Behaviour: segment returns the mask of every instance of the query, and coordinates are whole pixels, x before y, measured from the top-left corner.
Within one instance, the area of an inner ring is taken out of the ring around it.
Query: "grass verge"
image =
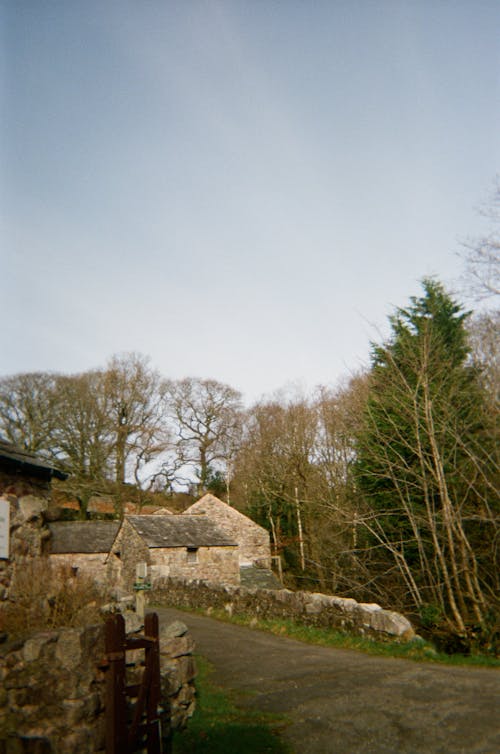
[[[185,731],[175,734],[173,738],[172,754],[255,754],[290,754],[291,750],[278,736],[279,728],[286,724],[285,718],[253,710],[239,708],[231,695],[224,691],[211,680],[212,666],[204,658],[197,656],[198,675],[196,680],[197,694],[197,703],[196,710]]]
[[[437,651],[433,645],[419,638],[404,643],[378,641],[374,639],[361,637],[325,628],[318,628],[304,625],[289,619],[267,619],[241,614],[228,615],[227,611],[215,609],[210,612],[210,617],[226,622],[245,626],[298,640],[306,643],[330,647],[360,651],[372,655],[408,659],[421,662],[431,662],[449,665],[478,666],[485,667],[500,668],[500,659],[493,656],[479,654],[463,655],[458,654],[450,655]],[[197,609],[191,611],[206,615],[205,611]],[[183,608],[189,612],[190,608]]]

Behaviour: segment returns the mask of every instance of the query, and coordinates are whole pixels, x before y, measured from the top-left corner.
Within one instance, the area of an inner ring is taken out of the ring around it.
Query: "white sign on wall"
[[[10,517],[10,505],[9,501],[2,498],[0,498],[0,559],[9,559],[9,539]]]

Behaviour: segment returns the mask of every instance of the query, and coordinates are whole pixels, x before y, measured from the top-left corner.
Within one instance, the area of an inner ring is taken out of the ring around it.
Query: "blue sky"
[[[458,2],[248,0],[244,2],[140,0],[102,1],[3,0],[0,4],[2,30],[0,160],[2,306],[0,374],[42,370],[75,372],[103,365],[114,352],[140,351],[167,377],[212,377],[242,390],[247,403],[286,384],[333,384],[368,361],[370,341],[386,331],[387,314],[419,292],[419,279],[432,273],[451,285],[461,273],[460,241],[485,229],[476,209],[487,197],[500,164],[500,6],[497,1]]]

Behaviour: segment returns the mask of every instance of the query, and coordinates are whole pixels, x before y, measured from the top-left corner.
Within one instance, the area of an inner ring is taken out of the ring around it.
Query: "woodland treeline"
[[[104,368],[75,375],[44,373],[18,374],[0,379],[0,433],[8,440],[52,459],[70,473],[68,491],[79,499],[83,515],[90,495],[113,491],[113,484],[134,483],[147,496],[148,490],[167,503],[178,488],[187,485],[193,496],[211,490],[268,528],[275,553],[280,555],[293,585],[380,602],[416,612],[429,624],[444,622],[458,632],[489,621],[497,603],[500,583],[499,543],[498,342],[499,312],[490,312],[471,318],[436,280],[424,280],[422,294],[392,316],[389,340],[373,346],[371,367],[337,387],[319,387],[311,396],[280,394],[244,410],[239,392],[227,385],[208,379],[167,380],[151,368],[146,357],[136,354],[115,355]]]
[[[335,387],[319,387],[309,395],[281,393],[244,409],[240,392],[213,379],[188,378],[176,381],[162,377],[141,354],[114,355],[104,368],[73,375],[42,373],[18,374],[0,379],[0,432],[7,440],[50,458],[70,473],[65,491],[79,502],[84,517],[89,498],[96,494],[115,494],[118,516],[121,502],[135,490],[144,503],[153,497],[170,505],[182,488],[194,496],[210,490],[269,529],[274,552],[281,556],[289,585],[343,595],[404,610],[418,616],[424,626],[441,626],[463,635],[473,630],[494,631],[499,612],[499,413],[500,369],[498,355],[500,312],[494,308],[472,316],[436,279],[425,279],[420,293],[392,315],[388,340],[373,345],[370,367]],[[499,294],[499,239],[492,235],[469,249],[469,276],[478,299]]]

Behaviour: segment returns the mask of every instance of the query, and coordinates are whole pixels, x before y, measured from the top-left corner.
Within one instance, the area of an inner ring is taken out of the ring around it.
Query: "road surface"
[[[307,645],[291,639],[217,621],[211,618],[162,607],[158,611],[161,623],[179,619],[188,626],[196,642],[196,650],[215,666],[214,681],[223,687],[238,692],[237,704],[284,715],[290,720],[281,734],[298,754],[500,754],[500,671],[496,669],[444,666],[398,659],[375,657],[352,651]]]

